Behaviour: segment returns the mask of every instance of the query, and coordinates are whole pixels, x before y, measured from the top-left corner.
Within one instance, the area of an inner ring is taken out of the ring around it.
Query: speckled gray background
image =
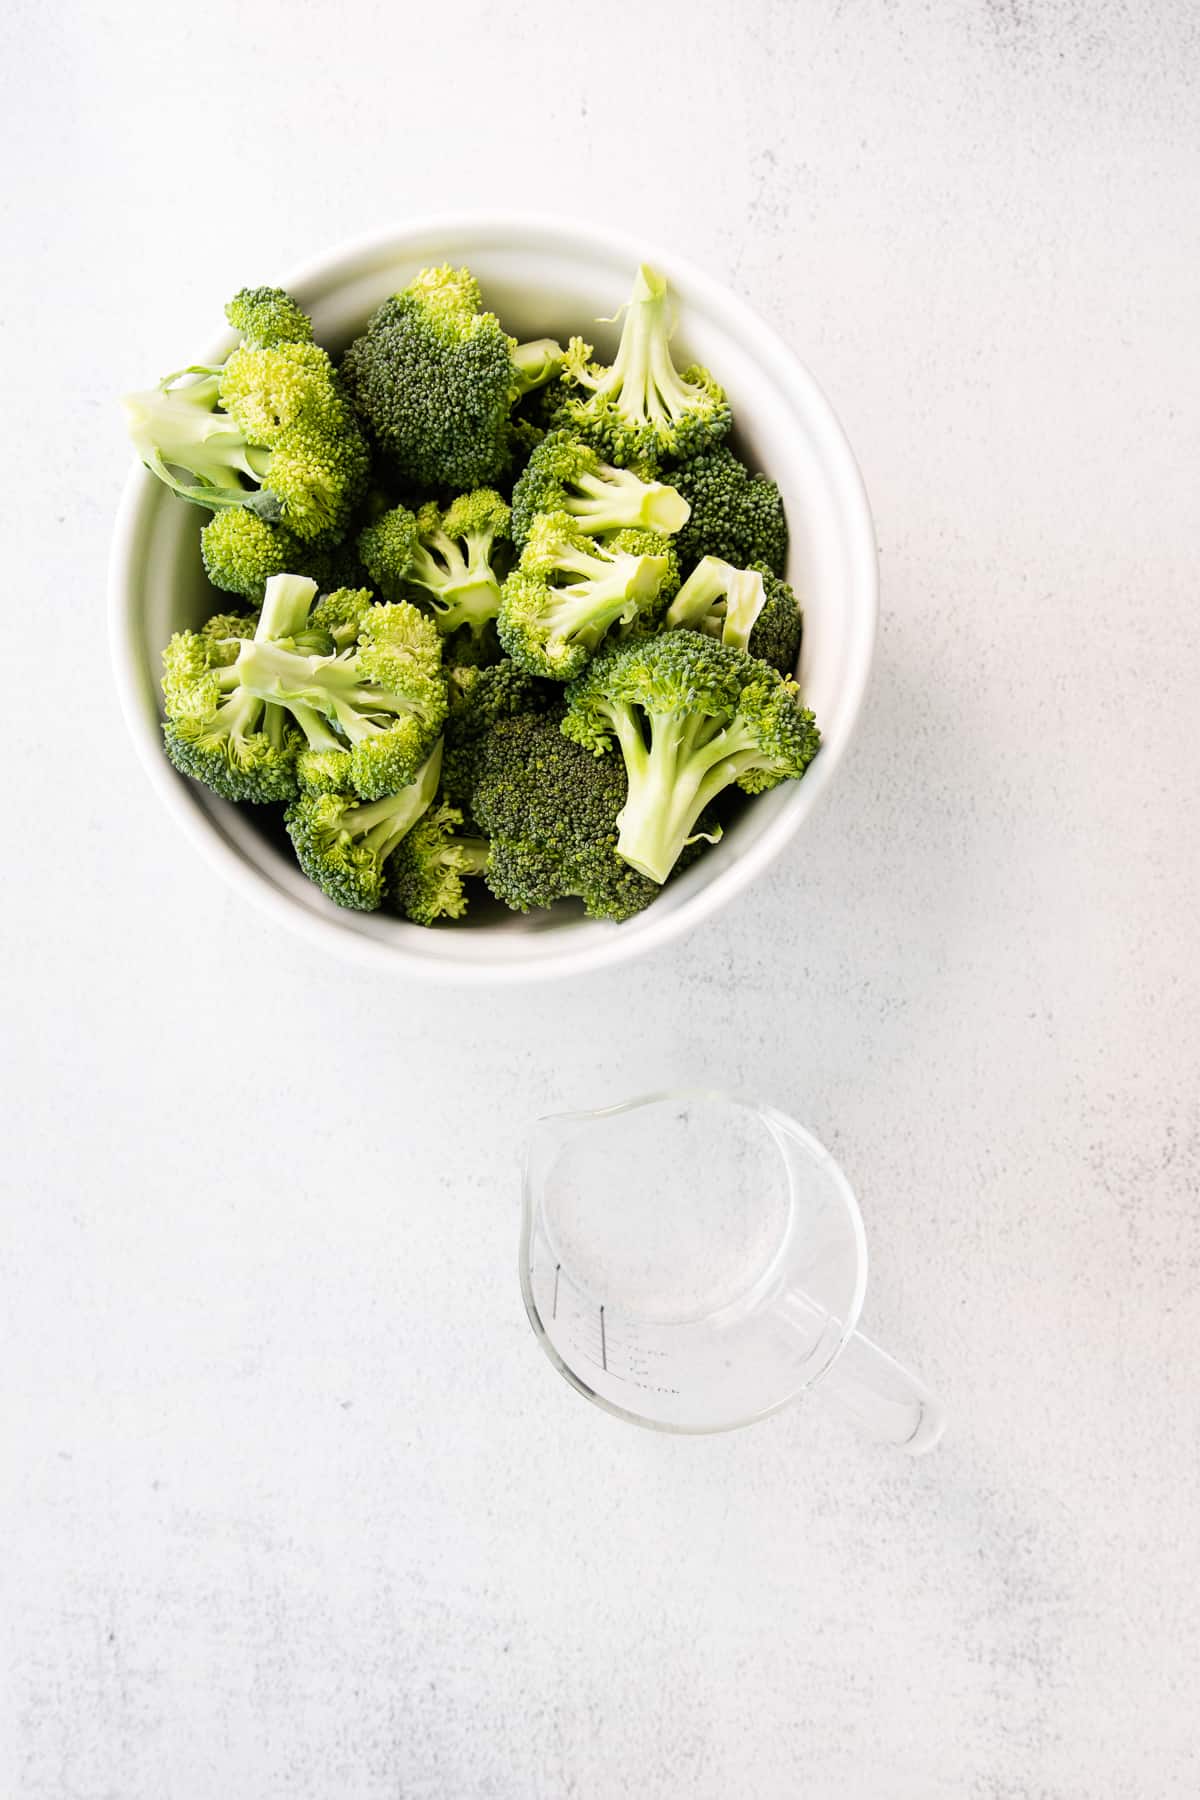
[[[1191,2],[529,6],[80,3],[55,11],[17,0],[0,24],[5,366],[6,783],[4,1208],[0,1217],[0,1793],[23,1800],[1119,1800],[1188,1800],[1199,1791],[1197,896],[1200,26]],[[879,524],[885,614],[874,689],[855,752],[812,827],[754,891],[687,943],[603,980],[481,999],[383,984],[270,931],[177,837],[133,760],[109,689],[101,598],[108,530],[126,459],[112,398],[206,344],[226,293],[411,211],[515,202],[628,223],[694,256],[748,297],[815,368],[858,450]],[[728,1080],[792,1109],[831,1143],[860,1187],[875,1259],[866,1323],[943,1392],[953,1421],[943,1449],[919,1465],[870,1447],[814,1407],[720,1441],[660,1440],[599,1416],[557,1382],[526,1331],[513,1278],[516,1146],[532,1113],[689,1075]],[[11,679],[29,622],[43,635],[54,725]]]

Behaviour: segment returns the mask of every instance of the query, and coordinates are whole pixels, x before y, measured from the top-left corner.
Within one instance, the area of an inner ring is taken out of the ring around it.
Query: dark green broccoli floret
[[[640,528],[671,536],[687,522],[689,507],[674,488],[630,470],[607,465],[593,448],[567,431],[555,431],[546,436],[533,452],[513,492],[512,533],[518,547],[524,545],[536,514],[565,511],[577,519],[583,529],[595,536],[627,528]]]
[[[457,665],[448,670],[449,708],[445,725],[442,790],[446,800],[470,814],[479,748],[486,735],[500,719],[543,709],[540,682],[507,658],[487,667]]]
[[[361,911],[375,911],[384,903],[388,860],[435,798],[442,754],[439,742],[410,785],[368,805],[345,793],[304,794],[289,807],[284,820],[302,870],[338,906]]]
[[[324,350],[297,335],[299,311],[284,293],[258,290],[231,303],[230,318],[247,320],[262,337],[247,339],[218,367],[193,366],[165,378],[156,389],[126,397],[125,405],[130,435],[146,467],[183,498],[216,512],[225,507],[245,508],[270,525],[282,525],[304,542],[331,543],[343,533],[368,477],[369,459],[365,441]]]
[[[591,362],[592,346],[573,337],[566,354],[561,399],[554,420],[590,440],[612,463],[627,467],[696,455],[724,436],[732,421],[725,394],[707,370],[695,364],[680,372],[672,360],[669,343],[673,322],[666,280],[643,264],[624,312],[620,343],[611,367]]]
[[[795,594],[790,585],[763,564],[756,571],[763,576],[766,592],[766,601],[754,625],[747,647],[751,655],[765,662],[785,676],[792,676],[796,673],[803,630],[802,614]]]
[[[459,809],[444,804],[425,812],[393,853],[389,865],[389,897],[400,912],[415,923],[429,926],[440,918],[458,919],[467,911],[466,878],[483,875],[488,857],[487,839],[462,834],[463,814]]]
[[[339,590],[314,605],[314,582],[287,574],[269,579],[258,621],[221,617],[200,631],[176,634],[164,653],[164,731],[169,755],[178,768],[230,799],[277,800],[299,791],[354,788],[365,798],[381,797],[410,782],[439,734],[445,713],[446,692],[436,628],[411,605],[374,606],[369,590]]]
[[[468,270],[446,267],[423,269],[404,290],[386,300],[348,351],[341,369],[357,410],[380,448],[390,456],[401,476],[427,490],[458,492],[496,483],[511,462],[510,409],[519,395],[556,375],[562,361],[562,347],[548,339],[521,346],[504,332],[494,314],[483,311],[479,286]]]
[[[696,631],[678,630],[636,641],[600,656],[567,690],[568,710],[561,729],[571,739],[601,756],[618,743],[628,779],[628,796],[619,821],[617,851],[634,868],[655,881],[664,882],[696,829],[702,811],[730,785],[754,794],[805,772],[821,741],[811,712],[803,708],[797,686],[744,652]]]
[[[500,608],[500,583],[493,565],[497,547],[509,537],[511,509],[495,490],[485,488],[457,497],[444,512],[433,501],[421,507],[415,515],[402,506],[385,513],[359,535],[358,550],[381,591],[389,597],[417,588],[424,603],[431,608],[440,630],[447,635],[466,629],[481,639]]]
[[[473,797],[473,812],[491,847],[484,876],[491,891],[511,909],[523,912],[569,897],[581,899],[589,917],[620,921],[643,909],[658,894],[657,885],[636,872],[616,854],[616,822],[626,797],[626,784],[619,758],[597,758],[564,736],[554,715],[524,715],[499,721],[482,742]]]
[[[497,623],[501,644],[517,665],[549,679],[567,680],[580,672],[610,627],[621,621],[628,623],[655,605],[673,568],[663,539],[661,553],[651,554],[592,538],[566,513],[551,513],[535,518],[518,566],[505,580]]]
[[[719,445],[674,467],[669,479],[690,504],[691,515],[676,539],[684,568],[711,554],[738,568],[764,564],[775,574],[783,574],[788,546],[788,529],[781,496],[775,483],[761,473],[752,474],[727,446]]]

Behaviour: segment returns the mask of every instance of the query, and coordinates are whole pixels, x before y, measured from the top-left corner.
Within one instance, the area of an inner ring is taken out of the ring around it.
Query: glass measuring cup
[[[936,1445],[945,1421],[940,1407],[919,1381],[856,1330],[868,1274],[865,1235],[856,1199],[840,1167],[809,1132],[769,1106],[701,1089],[642,1096],[606,1109],[549,1116],[535,1124],[526,1155],[519,1279],[535,1335],[550,1359],[577,1391],[616,1416],[651,1428],[680,1433],[720,1432],[759,1420],[813,1389],[876,1438],[918,1455]]]

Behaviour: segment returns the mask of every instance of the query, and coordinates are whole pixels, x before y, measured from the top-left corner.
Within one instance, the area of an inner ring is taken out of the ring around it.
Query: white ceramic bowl
[[[605,356],[614,347],[617,327],[596,317],[617,312],[640,261],[664,271],[678,300],[677,354],[709,365],[731,397],[738,450],[779,482],[792,534],[787,574],[800,596],[806,620],[799,678],[823,732],[823,747],[806,777],[755,799],[715,846],[643,913],[619,926],[587,921],[572,904],[526,918],[484,904],[472,922],[428,930],[384,915],[340,911],[301,875],[286,846],[262,832],[251,809],[236,808],[174,772],[161,747],[157,698],[161,651],[174,630],[199,624],[215,606],[199,562],[198,535],[206,514],[179,501],[140,467],[130,474],[118,514],[110,566],[110,625],[116,677],[126,718],[148,775],[175,820],[235,886],[283,925],[340,954],[392,973],[472,982],[521,981],[598,969],[663,944],[702,922],[762,871],[804,821],[834,777],[854,728],[867,685],[876,631],[877,573],[873,525],[860,476],[842,430],[810,374],[747,305],[685,260],[617,232],[542,217],[466,216],[422,220],[325,255],[283,282],[313,317],[317,339],[336,353],[360,331],[372,310],[423,266],[447,262],[468,265],[480,280],[487,304],[519,338],[581,333]],[[233,344],[227,336],[206,355],[202,346],[180,345],[178,360],[218,361]]]

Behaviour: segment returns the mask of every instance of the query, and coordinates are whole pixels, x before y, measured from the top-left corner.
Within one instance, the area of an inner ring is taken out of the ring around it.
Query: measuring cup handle
[[[946,1423],[943,1409],[922,1383],[863,1334],[855,1332],[812,1392],[851,1419],[876,1441],[895,1445],[911,1455],[922,1455],[937,1445]]]

